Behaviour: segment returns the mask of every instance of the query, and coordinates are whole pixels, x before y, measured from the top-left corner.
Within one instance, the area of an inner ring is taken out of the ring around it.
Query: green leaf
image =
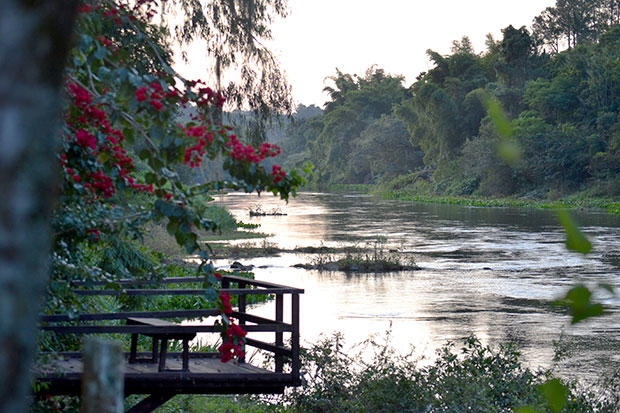
[[[145,182],[148,184],[152,184],[156,183],[158,178],[156,174],[152,172],[149,172],[145,174]]]
[[[513,128],[504,110],[498,100],[494,98],[488,98],[485,103],[486,103],[488,114],[495,126],[501,138],[501,140],[497,148],[499,156],[505,161],[510,164],[517,163],[522,157],[522,149],[518,142],[513,137]]]
[[[131,127],[123,129],[123,133],[128,142],[132,144],[135,140],[135,130]]]
[[[110,69],[104,66],[101,66],[98,70],[98,76],[103,79],[107,78],[110,75],[111,71]]]
[[[545,398],[547,402],[548,407],[552,412],[557,413],[561,412],[563,408],[566,403],[567,395],[567,390],[563,384],[561,383],[559,379],[551,379],[539,386],[539,390]]]
[[[150,158],[151,154],[150,150],[144,149],[139,153],[139,157],[141,160],[145,160],[149,158]]]
[[[149,132],[149,136],[154,140],[160,141],[164,135],[162,129],[154,125],[150,128]]]
[[[94,54],[94,57],[99,60],[100,60],[104,59],[107,55],[108,52],[107,51],[104,47],[98,46]]]
[[[74,66],[79,67],[84,63],[80,56],[76,55],[73,58],[73,62]]]
[[[516,140],[512,139],[504,139],[499,143],[498,148],[498,152],[501,158],[505,161],[510,164],[514,164],[521,160],[523,151],[521,147]]]
[[[203,259],[204,260],[208,260],[209,258],[210,257],[208,252],[203,250],[200,250],[198,253],[199,257]]]
[[[567,236],[566,245],[568,249],[585,254],[587,254],[592,250],[592,245],[585,236],[579,229],[575,222],[566,210],[558,210],[558,216],[561,223],[565,230]]]
[[[216,289],[214,288],[209,288],[205,290],[205,294],[206,298],[209,302],[214,302],[216,301],[218,297],[218,293]]]
[[[511,137],[513,134],[513,130],[509,120],[506,115],[504,110],[498,100],[494,98],[490,98],[486,100],[486,104],[488,112],[488,114],[495,125],[500,135],[505,138]]]
[[[116,70],[116,75],[120,81],[124,81],[126,80],[129,73],[127,69],[123,67],[120,68]]]
[[[571,323],[574,324],[591,317],[599,316],[603,314],[604,308],[601,304],[592,302],[591,299],[591,292],[586,286],[577,286],[570,289],[563,299],[556,302],[557,305],[568,307],[571,311],[572,315],[572,319]]]
[[[171,235],[175,235],[177,232],[179,227],[179,223],[177,219],[175,218],[170,218],[169,222],[166,227],[169,234]]]

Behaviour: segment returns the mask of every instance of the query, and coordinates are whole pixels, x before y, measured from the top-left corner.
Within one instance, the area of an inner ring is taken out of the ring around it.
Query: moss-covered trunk
[[[50,217],[57,191],[55,153],[60,116],[59,93],[77,5],[77,0],[1,0],[0,5],[0,192],[1,196],[0,207],[0,412],[20,412],[28,410],[27,397],[30,385],[30,364],[35,350],[37,317],[48,277],[49,254],[51,242]]]

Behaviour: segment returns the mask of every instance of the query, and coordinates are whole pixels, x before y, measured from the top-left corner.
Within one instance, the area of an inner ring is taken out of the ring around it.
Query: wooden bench
[[[148,359],[137,359],[137,352],[138,333],[132,333],[130,353],[128,362],[131,364],[142,362],[159,363],[158,371],[161,372],[166,370],[165,366],[166,360],[168,340],[181,340],[183,345],[182,356],[182,367],[181,371],[189,371],[189,341],[195,339],[196,332],[180,333],[172,333],[166,330],[169,327],[179,327],[179,324],[174,323],[155,318],[131,317],[127,319],[127,325],[136,325],[157,327],[161,328],[161,332],[153,333],[143,333],[143,335],[152,337],[152,358]]]

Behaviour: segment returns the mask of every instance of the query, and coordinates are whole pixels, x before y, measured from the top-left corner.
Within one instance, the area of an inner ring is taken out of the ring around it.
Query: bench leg
[[[189,371],[189,342],[186,338],[183,342],[182,364],[182,370],[185,371]]]
[[[158,342],[159,340],[157,338],[153,337],[152,344],[152,361],[153,363],[157,363],[158,359]]]
[[[129,363],[136,363],[136,361],[137,355],[136,357],[137,348],[138,334],[132,334],[131,337],[131,345],[130,350]]]
[[[161,340],[161,344],[159,358],[159,372],[164,371],[165,369],[166,358],[167,352],[167,339],[163,338]]]

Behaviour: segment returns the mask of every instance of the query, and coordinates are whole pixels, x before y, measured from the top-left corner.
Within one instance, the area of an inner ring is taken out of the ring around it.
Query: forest
[[[477,54],[467,36],[453,42],[450,55],[442,55],[432,50],[426,52],[434,68],[418,75],[414,83],[407,87],[402,76],[386,73],[379,65],[371,67],[361,76],[338,71],[326,79],[328,100],[321,112],[315,107],[301,107],[294,122],[288,126],[282,145],[287,166],[300,166],[309,161],[316,168],[310,184],[320,189],[343,184],[373,184],[390,191],[407,190],[420,194],[494,197],[521,196],[536,199],[552,199],[576,193],[591,197],[613,197],[620,193],[619,157],[620,131],[619,117],[620,105],[620,13],[618,1],[559,1],[536,17],[530,28],[509,26],[502,29],[503,38],[497,40],[488,34],[485,51]],[[500,102],[510,122],[510,137],[502,137],[488,115],[486,102],[492,97]],[[503,156],[501,148],[514,148],[512,157]]]

